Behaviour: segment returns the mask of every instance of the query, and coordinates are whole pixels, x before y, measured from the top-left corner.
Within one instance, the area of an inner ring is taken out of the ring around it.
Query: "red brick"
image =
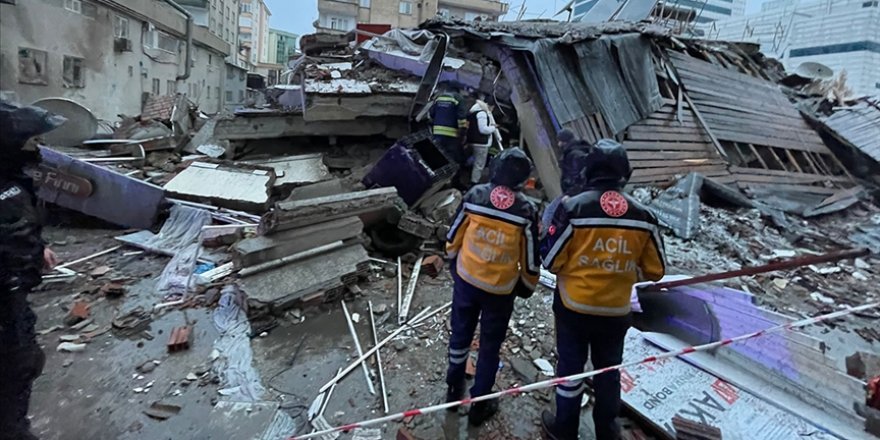
[[[187,350],[190,348],[191,338],[191,327],[187,326],[180,326],[182,327],[177,327],[172,330],[167,346],[169,352],[173,352]]]

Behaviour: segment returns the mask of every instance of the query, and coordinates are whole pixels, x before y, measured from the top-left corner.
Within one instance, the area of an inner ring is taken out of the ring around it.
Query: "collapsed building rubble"
[[[353,48],[334,37],[306,38],[305,57],[292,62],[285,82],[266,91],[267,104],[208,118],[183,99],[151,98],[138,118],[125,118],[109,139],[88,140],[79,147],[44,145],[42,166],[33,172],[44,201],[137,231],[100,231],[114,239],[102,249],[70,241],[64,227],[52,230],[63,257],[75,260],[47,277],[46,290],[68,309],[85,328],[60,327],[79,334],[63,351],[93,353],[95,337],[157,340],[181,371],[163,397],[196,383],[225,398],[213,403],[199,434],[231,433],[274,438],[366,418],[374,410],[422,405],[440,395],[447,329],[443,306],[450,294],[449,279],[442,269],[442,241],[463,194],[451,187],[459,167],[435,147],[421,117],[437,82],[455,82],[494,99],[509,143],[525,147],[536,164],[537,185],[526,192],[541,204],[560,194],[556,131],[567,127],[589,142],[612,137],[624,143],[635,169],[629,190],[664,224],[670,272],[689,276],[748,267],[792,257],[854,247],[873,247],[871,256],[677,289],[642,300],[645,312],[628,337],[626,359],[636,359],[878,300],[880,210],[870,201],[876,185],[858,165],[856,151],[874,158],[877,101],[867,99],[807,122],[778,81],[786,75],[752,45],[679,39],[666,28],[643,23],[612,22],[601,25],[520,22],[508,23],[430,21],[414,32],[392,31]],[[773,420],[782,434],[816,432],[816,438],[858,438],[868,417],[852,411],[867,378],[845,376],[843,357],[880,347],[876,311],[751,343],[624,371],[624,401],[639,422],[628,422],[628,430],[670,439],[678,429],[697,429],[681,420],[701,421],[727,432],[760,432],[751,438],[783,438],[745,423]],[[509,387],[552,375],[553,339],[550,295],[544,290],[517,308],[503,352],[498,386]],[[538,429],[531,424],[551,395],[537,392],[518,397],[519,407],[488,425],[501,438],[532,438]],[[363,369],[372,385],[376,368],[390,390],[380,398],[344,379],[350,370]],[[431,419],[404,421],[413,438],[441,438],[445,428]],[[186,315],[219,304],[204,325]],[[135,378],[139,395],[159,385]],[[376,303],[376,328],[364,329]],[[157,339],[149,326],[160,324],[167,334]],[[295,411],[317,400],[316,411]],[[137,363],[165,370],[147,358]],[[173,419],[192,413],[184,406]],[[209,359],[214,368],[194,368]]]

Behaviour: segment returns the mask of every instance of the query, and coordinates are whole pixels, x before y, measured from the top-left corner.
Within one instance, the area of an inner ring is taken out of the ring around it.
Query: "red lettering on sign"
[[[628,374],[625,369],[620,369],[620,377],[621,389],[624,393],[628,393],[635,387],[636,383],[634,378]]]
[[[616,191],[607,191],[600,196],[600,205],[603,211],[608,215],[612,217],[620,217],[627,213],[629,207],[628,202],[623,195]]]
[[[726,402],[729,404],[733,404],[739,397],[737,391],[733,386],[726,382],[718,378],[712,385],[713,390]]]
[[[504,186],[497,186],[490,192],[490,201],[494,207],[503,210],[510,208],[513,204],[515,199],[515,194],[511,189]]]

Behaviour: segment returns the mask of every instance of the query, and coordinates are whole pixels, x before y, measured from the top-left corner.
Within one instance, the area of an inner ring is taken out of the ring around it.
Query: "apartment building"
[[[299,35],[277,29],[269,29],[269,50],[268,63],[286,65],[289,58],[298,52],[297,48],[298,36]]]
[[[24,103],[30,103],[42,98],[61,97],[72,99],[88,108],[100,119],[116,120],[118,114],[140,115],[143,100],[150,95],[164,95],[185,94],[205,112],[215,113],[225,106],[227,69],[224,60],[232,51],[228,42],[201,26],[192,26],[192,47],[186,45],[187,21],[186,15],[167,2],[160,0],[91,1],[85,0],[31,0],[0,3],[0,89]]]
[[[263,0],[240,0],[239,29],[239,57],[248,67],[248,71],[254,71],[258,63],[267,63],[269,51],[269,20],[271,13]]]
[[[742,16],[745,12],[746,0],[673,0],[665,3],[674,6],[678,9],[693,10],[696,15],[695,21],[698,25],[732,17]],[[573,5],[573,21],[604,21],[616,11],[624,2],[617,0],[576,0]],[[642,2],[648,2],[645,0],[631,0],[626,3]],[[649,3],[647,9],[651,8]]]
[[[478,19],[495,21],[508,12],[509,4],[495,0],[318,0],[319,17],[314,26],[319,30],[333,32],[346,32],[355,28],[357,24],[369,24],[388,25],[394,28],[414,28],[424,21],[439,15],[451,19],[474,20]]]
[[[175,0],[192,14],[195,24],[206,29],[212,34],[222,39],[229,44],[231,49],[229,54],[225,59],[224,94],[223,99],[226,111],[232,111],[237,107],[244,105],[246,96],[246,65],[242,63],[237,54],[239,25],[239,0]]]
[[[763,52],[782,61],[788,71],[793,71],[805,62],[816,62],[826,65],[836,72],[847,71],[848,84],[856,95],[880,95],[880,18],[880,2],[872,0],[777,0],[763,4],[760,12],[735,19],[718,21],[712,24],[707,34],[708,38],[759,43]]]

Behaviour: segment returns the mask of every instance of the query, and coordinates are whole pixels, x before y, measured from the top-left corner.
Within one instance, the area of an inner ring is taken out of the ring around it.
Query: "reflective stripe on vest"
[[[629,301],[625,306],[619,307],[615,307],[593,306],[579,303],[572,299],[566,290],[562,281],[563,280],[557,280],[557,285],[563,304],[569,309],[573,311],[586,314],[606,316],[623,316],[627,314],[631,311],[631,305]]]
[[[433,128],[433,134],[436,135],[452,137],[458,137],[458,131],[456,128],[439,125],[435,125]]]

